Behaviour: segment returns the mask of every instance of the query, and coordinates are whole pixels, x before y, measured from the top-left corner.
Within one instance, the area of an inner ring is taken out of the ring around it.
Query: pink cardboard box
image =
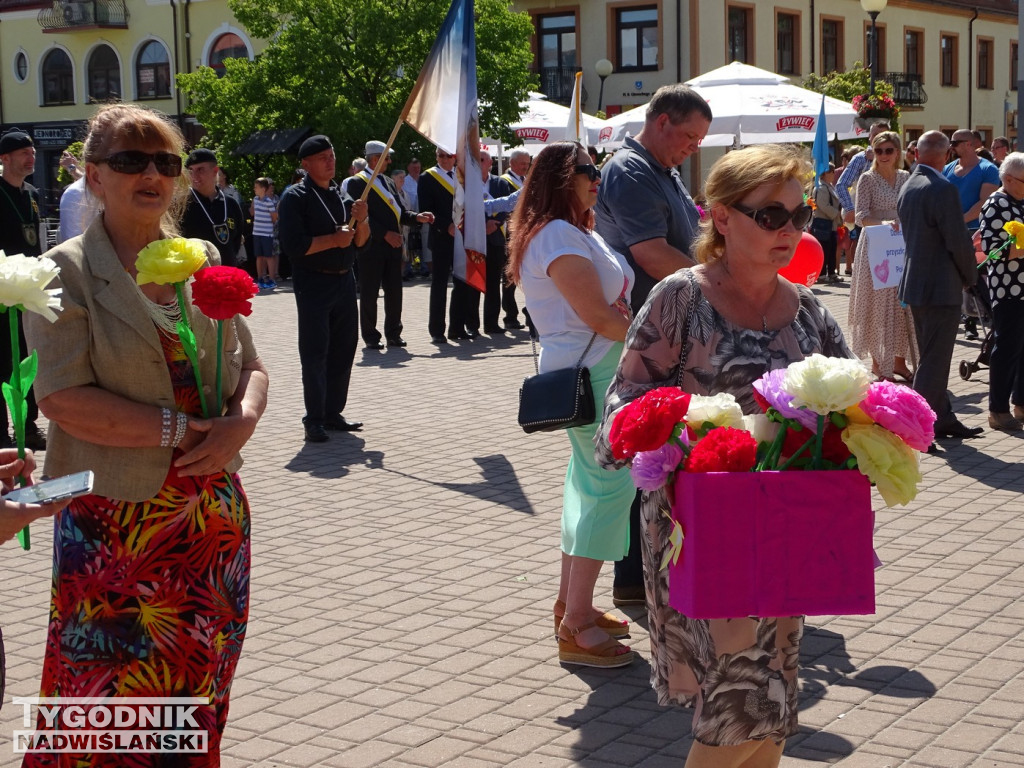
[[[857,470],[730,473],[676,473],[672,516],[683,527],[683,551],[676,565],[669,564],[670,606],[690,618],[731,618],[749,616],[872,614],[875,609],[873,527],[869,480]]]

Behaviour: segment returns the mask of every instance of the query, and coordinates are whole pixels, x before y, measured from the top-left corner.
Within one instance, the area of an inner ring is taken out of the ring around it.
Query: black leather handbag
[[[596,408],[590,381],[589,369],[581,365],[596,337],[595,333],[575,366],[526,377],[520,390],[518,423],[526,433],[541,431],[554,431],[593,423],[596,418]],[[535,369],[537,369],[537,355],[535,343],[532,339]]]

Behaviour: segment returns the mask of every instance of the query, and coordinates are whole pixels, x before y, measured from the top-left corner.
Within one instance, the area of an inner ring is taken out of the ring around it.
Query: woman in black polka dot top
[[[1007,431],[1021,431],[1024,418],[1024,250],[1011,245],[1000,252],[998,260],[989,262],[983,267],[992,305],[994,343],[990,357],[989,423],[992,428]],[[1013,221],[1024,222],[1024,153],[1015,152],[1007,155],[1000,167],[1001,186],[984,204],[980,217],[980,229],[984,252],[991,253],[1007,241],[1008,235],[1003,229],[1004,222]],[[1010,414],[1011,400],[1014,408]]]

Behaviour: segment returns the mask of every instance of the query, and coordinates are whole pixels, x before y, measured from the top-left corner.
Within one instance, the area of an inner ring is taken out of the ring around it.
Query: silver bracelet
[[[171,442],[172,432],[171,428],[172,420],[172,412],[170,408],[165,407],[161,409],[162,422],[161,427],[161,439],[159,444],[161,448],[171,447]]]
[[[174,439],[170,446],[174,447],[178,447],[186,435],[188,428],[188,420],[189,418],[187,414],[179,411],[176,415],[176,429]]]

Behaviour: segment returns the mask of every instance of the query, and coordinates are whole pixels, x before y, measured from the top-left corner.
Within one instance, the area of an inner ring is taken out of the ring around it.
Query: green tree
[[[803,87],[849,103],[856,96],[862,94],[868,94],[870,89],[870,70],[857,60],[851,69],[843,72],[832,72],[822,76],[812,73],[803,80]],[[892,97],[892,90],[890,84],[883,80],[876,80],[875,87],[875,94]],[[892,130],[899,132],[899,123],[900,111],[898,105],[893,118],[890,122]]]
[[[223,78],[207,67],[177,77],[178,87],[189,97],[189,109],[208,132],[203,143],[215,149],[241,189],[260,171],[281,179],[289,177],[295,158],[259,158],[265,164],[259,167],[228,153],[256,130],[307,126],[332,137],[341,171],[352,157],[361,156],[367,139],[387,140],[450,6],[450,0],[228,0],[232,12],[253,36],[272,41],[254,61],[227,59]],[[519,117],[519,103],[536,84],[530,72],[532,24],[527,14],[510,12],[506,0],[475,0],[481,133],[513,139],[507,126]],[[393,144],[399,159],[422,154],[426,166],[433,153],[427,141],[406,126]]]

